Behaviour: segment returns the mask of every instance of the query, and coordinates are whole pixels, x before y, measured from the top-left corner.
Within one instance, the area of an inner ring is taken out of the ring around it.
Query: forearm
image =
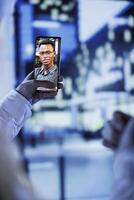
[[[134,187],[133,189],[134,181],[134,150],[129,148],[129,149],[121,151],[122,152],[117,153],[117,155],[115,159],[114,168],[114,179],[115,177],[114,186],[113,195],[112,200],[129,200],[133,199],[134,195]]]
[[[2,102],[0,105],[0,129],[2,130],[3,134],[6,134],[9,138],[13,138],[17,135],[19,131],[22,127],[27,119],[31,116],[31,109],[32,107],[30,103],[20,94],[17,91],[13,90],[8,95]]]

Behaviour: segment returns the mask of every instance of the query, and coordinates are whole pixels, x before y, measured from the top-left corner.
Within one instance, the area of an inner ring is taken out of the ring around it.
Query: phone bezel
[[[53,91],[58,91],[58,85],[60,74],[60,69],[61,55],[61,37],[57,36],[37,36],[35,39],[35,44],[34,59],[35,59],[36,52],[36,48],[37,40],[40,38],[46,39],[49,38],[47,39],[51,38],[58,39],[58,47],[57,62],[58,71],[57,86],[57,90],[50,90]],[[37,90],[42,91],[44,90],[42,89],[37,88]],[[39,80],[36,80],[34,77],[35,81],[37,81]],[[41,80],[39,81],[44,81],[45,80]],[[46,90],[43,91],[46,92],[48,90],[44,91]],[[35,60],[34,61],[35,63]]]

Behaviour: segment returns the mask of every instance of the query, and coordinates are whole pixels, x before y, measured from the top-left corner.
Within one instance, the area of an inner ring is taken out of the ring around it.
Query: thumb
[[[34,71],[32,71],[32,72],[28,74],[24,80],[24,82],[29,82],[29,84],[33,85],[33,86],[35,89],[39,87],[54,88],[56,86],[53,82],[45,80],[41,81],[39,80],[35,80],[34,77]]]
[[[39,87],[53,88],[56,86],[53,82],[47,81],[42,81],[34,80],[34,85],[35,89]]]
[[[134,146],[134,118],[132,118],[128,123],[128,124],[125,129],[123,135],[123,136],[120,143],[120,148],[133,148]]]

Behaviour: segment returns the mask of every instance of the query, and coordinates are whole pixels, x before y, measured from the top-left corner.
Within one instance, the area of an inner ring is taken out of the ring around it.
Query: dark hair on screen
[[[42,45],[46,44],[50,44],[53,48],[54,52],[55,50],[55,44],[52,40],[48,39],[44,39],[39,42],[39,47]]]

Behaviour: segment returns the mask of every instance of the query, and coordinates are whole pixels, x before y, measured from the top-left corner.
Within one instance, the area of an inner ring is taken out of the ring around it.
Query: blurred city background
[[[132,1],[102,0],[19,0],[16,5],[15,11],[12,17],[6,16],[5,23],[2,24],[1,39],[1,44],[2,52],[0,56],[1,63],[0,82],[1,80],[0,93],[0,98],[22,81],[27,74],[33,70],[33,66],[35,47],[35,40],[37,36],[57,36],[61,37],[61,61],[60,70],[61,74],[64,78],[64,86],[63,90],[59,90],[58,94],[55,98],[43,100],[34,105],[32,117],[28,120],[18,137],[21,143],[22,154],[24,158],[26,170],[36,191],[47,200],[109,200],[112,192],[113,175],[112,174],[113,152],[102,146],[101,131],[105,122],[111,118],[114,110],[120,110],[130,114],[134,114],[134,27],[134,4]]]

